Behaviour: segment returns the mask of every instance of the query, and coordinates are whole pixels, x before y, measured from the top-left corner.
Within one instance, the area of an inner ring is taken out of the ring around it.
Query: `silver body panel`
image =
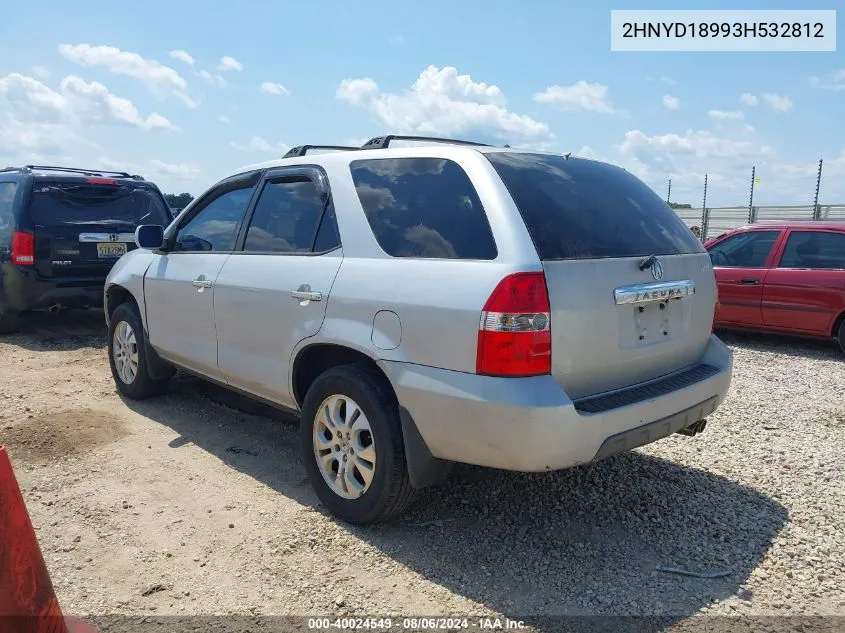
[[[342,247],[322,255],[262,255],[242,253],[174,253],[163,255],[139,249],[126,254],[111,271],[106,287],[122,286],[137,299],[152,347],[169,361],[282,406],[300,407],[294,396],[292,368],[299,353],[312,344],[335,344],[364,353],[381,367],[433,455],[451,460],[519,470],[561,468],[589,460],[605,437],[681,411],[713,397],[724,398],[730,382],[731,352],[710,333],[717,290],[707,253],[660,257],[662,280],[638,268],[639,259],[541,261],[509,192],[490,163],[478,149],[445,145],[432,146],[331,153],[272,161],[239,169],[239,173],[286,166],[319,165],[330,185]],[[456,160],[474,184],[495,238],[498,256],[490,261],[393,258],[383,252],[371,231],[355,189],[348,164],[354,159],[433,157]],[[552,375],[529,378],[494,378],[475,374],[479,321],[484,304],[500,280],[512,272],[545,272],[551,305]],[[586,416],[575,409],[572,400],[641,383],[704,361],[720,369],[718,375],[675,392],[600,414]],[[201,289],[190,283],[201,275],[211,284]],[[177,230],[178,217],[165,233]]]

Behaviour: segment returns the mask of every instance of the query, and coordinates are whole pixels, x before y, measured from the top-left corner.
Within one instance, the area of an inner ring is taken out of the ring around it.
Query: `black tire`
[[[845,351],[845,319],[844,317],[839,326],[838,333],[838,341],[841,348],[844,353]]]
[[[121,394],[129,399],[140,400],[161,394],[166,389],[168,378],[155,380],[150,376],[148,364],[146,345],[146,334],[136,305],[131,302],[126,302],[117,307],[110,318],[109,324],[108,349],[109,364],[116,387]],[[121,377],[116,367],[115,358],[115,333],[118,327],[123,321],[131,327],[135,337],[138,360],[137,369],[133,380],[128,383]]]
[[[6,312],[4,313],[0,313],[0,334],[11,334],[15,332],[17,324],[17,313]]]
[[[311,484],[320,500],[331,513],[348,523],[367,524],[392,519],[401,515],[411,503],[415,491],[410,482],[406,462],[397,402],[390,388],[383,377],[360,365],[343,365],[329,369],[318,377],[309,389],[303,402],[300,429],[300,441],[304,464]],[[372,482],[362,495],[353,499],[347,499],[334,492],[324,479],[317,462],[314,447],[313,430],[318,409],[325,400],[334,395],[347,396],[356,402],[369,421],[375,447],[376,461]]]

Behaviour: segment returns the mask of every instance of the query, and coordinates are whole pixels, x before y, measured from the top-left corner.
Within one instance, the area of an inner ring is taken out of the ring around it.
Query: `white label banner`
[[[611,10],[611,51],[836,51],[836,10]]]

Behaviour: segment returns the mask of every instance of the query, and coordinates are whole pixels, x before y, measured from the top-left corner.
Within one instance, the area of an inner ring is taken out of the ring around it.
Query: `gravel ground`
[[[676,436],[588,467],[548,474],[525,475],[460,466],[445,486],[423,492],[407,517],[398,523],[361,528],[338,524],[322,510],[308,484],[297,450],[296,422],[193,378],[178,376],[166,396],[142,403],[124,402],[116,395],[108,367],[100,312],[35,317],[17,335],[0,338],[0,441],[8,447],[64,612],[86,616],[235,614],[403,616],[465,614],[520,617],[567,614],[666,616],[668,630],[694,614],[771,615],[845,615],[845,358],[834,344],[735,334],[723,335],[736,352],[732,392],[701,435],[694,438]],[[657,565],[728,574],[719,578],[697,578],[655,571]]]

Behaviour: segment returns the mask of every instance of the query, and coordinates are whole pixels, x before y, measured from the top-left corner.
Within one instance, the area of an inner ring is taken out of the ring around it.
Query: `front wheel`
[[[845,352],[845,319],[843,319],[839,327],[838,334],[838,338],[839,344],[843,352]]]
[[[117,388],[120,393],[130,399],[143,399],[162,393],[166,387],[167,379],[157,380],[150,376],[147,356],[145,332],[136,306],[131,303],[124,303],[116,308],[110,319],[108,355],[112,374]]]
[[[351,523],[364,524],[391,519],[401,515],[411,502],[414,491],[409,481],[397,403],[384,378],[363,366],[345,365],[329,369],[318,377],[308,391],[303,404],[300,431],[302,454],[311,484],[322,503],[336,516]]]

